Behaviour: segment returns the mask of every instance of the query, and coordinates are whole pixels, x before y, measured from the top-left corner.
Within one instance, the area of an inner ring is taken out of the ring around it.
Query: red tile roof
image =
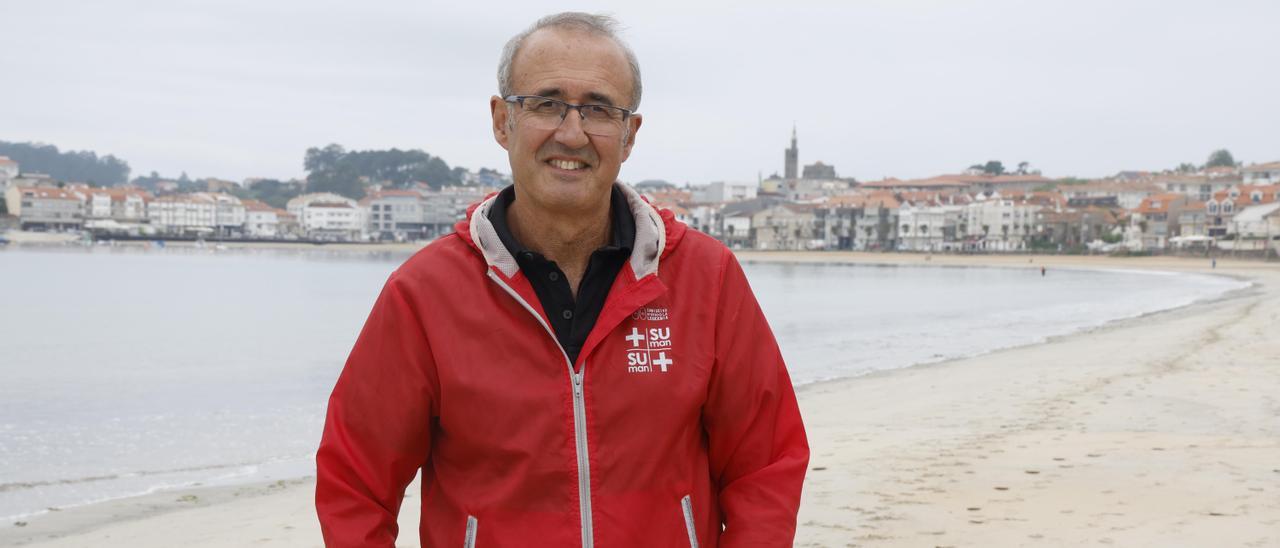
[[[20,187],[19,193],[25,197],[31,197],[43,199],[55,199],[80,201],[80,197],[70,191],[57,188],[35,187]]]

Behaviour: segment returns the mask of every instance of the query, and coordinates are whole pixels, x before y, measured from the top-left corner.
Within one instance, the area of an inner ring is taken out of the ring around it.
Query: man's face
[[[606,207],[612,183],[616,180],[621,165],[628,157],[641,121],[637,114],[629,118],[620,137],[603,137],[584,133],[578,112],[571,109],[557,129],[536,129],[521,121],[526,114],[495,96],[490,101],[495,138],[508,152],[517,194],[517,202],[544,212],[578,214]],[[576,104],[603,104],[631,108],[632,77],[626,57],[618,45],[607,38],[564,29],[542,29],[528,36],[513,62],[512,87],[516,95],[538,95]]]

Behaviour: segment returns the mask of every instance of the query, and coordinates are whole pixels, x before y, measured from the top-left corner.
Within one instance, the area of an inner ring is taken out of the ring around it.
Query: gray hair
[[[621,48],[628,62],[633,80],[631,110],[638,109],[642,92],[641,77],[638,61],[633,51],[618,35],[619,24],[612,16],[577,12],[564,12],[543,17],[527,29],[511,38],[504,47],[498,68],[498,81],[500,94],[503,98],[514,94],[512,87],[513,61],[527,38],[536,31],[547,28],[554,28],[575,30],[610,39]]]

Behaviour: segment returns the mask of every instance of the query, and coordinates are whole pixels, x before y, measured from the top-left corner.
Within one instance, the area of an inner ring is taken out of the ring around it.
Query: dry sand
[[[1274,265],[1221,260],[1215,272],[1252,279],[1257,285],[1220,300],[1139,318],[1044,343],[967,359],[802,387],[799,397],[814,452],[800,513],[796,546],[1280,546],[1280,268]],[[26,527],[0,527],[0,544],[47,547],[318,546],[322,543],[311,505],[311,479],[272,484],[170,492],[49,513],[31,519]],[[828,253],[742,253],[743,260],[986,265],[1054,269],[1060,267],[1134,268],[1210,272],[1208,260],[1001,256],[944,256]],[[401,513],[401,546],[416,546],[417,504],[414,485]]]

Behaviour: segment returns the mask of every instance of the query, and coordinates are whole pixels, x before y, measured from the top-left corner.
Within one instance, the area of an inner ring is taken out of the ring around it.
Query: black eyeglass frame
[[[622,112],[621,122],[625,124],[634,113],[632,110],[620,107],[598,103],[580,104],[575,104],[548,97],[533,95],[511,95],[503,98],[505,102],[517,105],[524,109],[524,100],[533,99],[537,99],[551,102],[563,105],[566,107],[561,115],[562,122],[570,110],[575,110],[579,113],[580,120],[586,120],[586,115],[581,109],[585,107],[598,107],[615,110]]]

